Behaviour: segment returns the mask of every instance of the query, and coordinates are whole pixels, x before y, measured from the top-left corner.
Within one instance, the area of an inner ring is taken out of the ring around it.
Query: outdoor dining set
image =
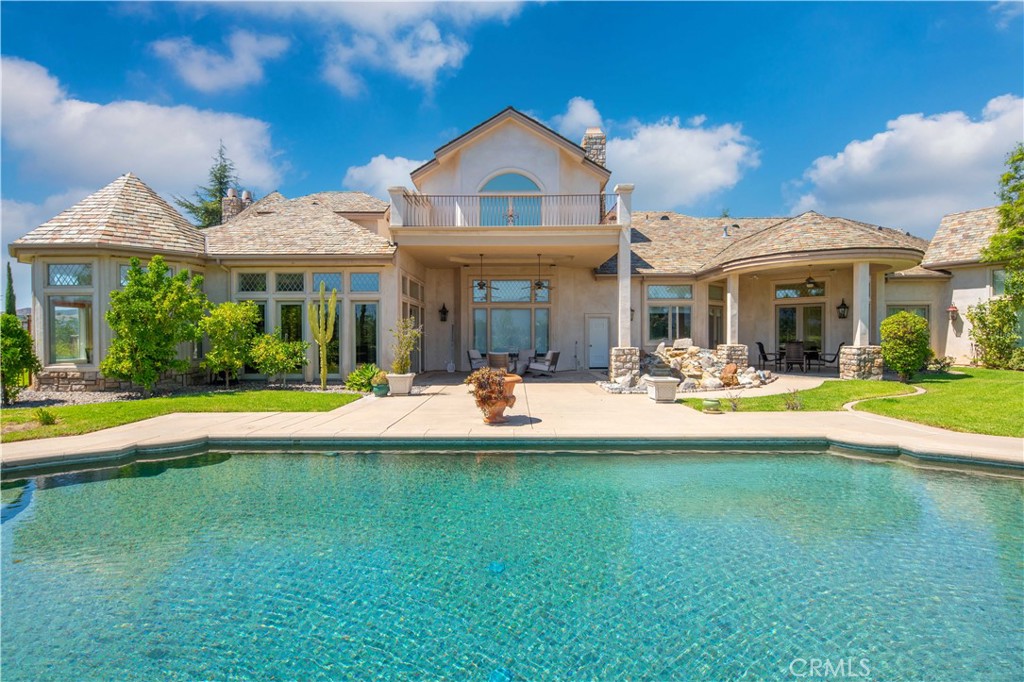
[[[816,347],[805,347],[804,341],[787,341],[776,352],[770,353],[766,352],[763,342],[757,342],[760,369],[765,369],[769,363],[774,364],[776,371],[791,371],[795,365],[805,372],[810,368],[822,370],[833,364],[838,370],[838,361],[841,349],[846,344],[840,343],[834,354],[826,354]]]
[[[553,376],[556,370],[560,353],[559,351],[549,351],[542,355],[537,355],[534,349],[529,349],[524,351],[514,350],[503,352],[492,352],[483,354],[472,348],[467,353],[472,371],[485,367],[504,369],[509,372],[521,375],[531,373]]]

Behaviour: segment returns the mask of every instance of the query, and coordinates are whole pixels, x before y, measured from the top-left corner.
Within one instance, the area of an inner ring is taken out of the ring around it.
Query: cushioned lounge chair
[[[560,352],[556,351],[550,351],[542,357],[536,359],[528,364],[526,368],[526,372],[553,376],[556,370]]]

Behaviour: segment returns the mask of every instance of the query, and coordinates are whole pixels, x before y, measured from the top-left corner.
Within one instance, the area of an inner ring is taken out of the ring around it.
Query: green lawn
[[[992,370],[976,368],[957,368],[958,374],[923,375],[914,383],[926,389],[927,394],[897,399],[883,399],[858,405],[855,409],[957,431],[1003,436],[1024,437],[1024,373],[1005,370]]]
[[[903,394],[912,392],[911,388],[901,383],[889,381],[854,380],[842,381],[827,381],[819,387],[798,392],[804,411],[836,411],[849,402],[865,398]],[[781,394],[764,396],[746,397],[740,399],[739,410],[743,412],[762,411],[786,411],[785,401],[788,396]],[[702,397],[682,399],[683,404],[698,410],[702,410]],[[727,411],[731,409],[727,401],[722,399],[722,409]]]
[[[362,396],[355,394],[321,393],[280,390],[261,390],[206,393],[106,403],[46,408],[58,418],[56,425],[38,426],[34,408],[4,408],[2,415],[2,443],[50,437],[81,434],[177,412],[325,412],[347,404]],[[18,428],[27,423],[35,426]]]

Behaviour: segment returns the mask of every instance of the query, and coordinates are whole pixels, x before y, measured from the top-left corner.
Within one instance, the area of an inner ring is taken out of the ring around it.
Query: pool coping
[[[1024,479],[1024,464],[979,456],[968,457],[946,453],[929,452],[896,444],[867,443],[825,436],[753,437],[688,437],[673,436],[588,438],[536,436],[474,438],[350,437],[241,437],[201,436],[154,444],[135,443],[108,450],[77,454],[50,454],[2,464],[2,479],[80,470],[95,465],[123,465],[138,461],[155,461],[191,456],[205,451],[274,452],[298,448],[310,451],[365,452],[369,450],[421,450],[429,452],[470,452],[511,450],[521,455],[545,451],[593,453],[599,450],[620,455],[651,455],[663,451],[689,451],[695,454],[724,454],[729,450],[741,450],[741,454],[772,452],[781,449],[783,453],[801,451],[901,463],[922,468],[949,469]]]

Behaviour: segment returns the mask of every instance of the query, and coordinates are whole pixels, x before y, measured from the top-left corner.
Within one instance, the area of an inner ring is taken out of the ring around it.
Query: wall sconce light
[[[442,303],[442,307],[438,310],[440,321],[442,322],[446,322],[448,317],[449,312],[444,303]]]
[[[634,319],[635,317],[635,309],[631,307],[630,310],[630,319],[631,323]]]
[[[847,319],[849,312],[849,306],[845,303],[845,299],[842,299],[841,303],[836,307],[838,319]]]
[[[955,322],[958,316],[958,309],[956,305],[952,305],[947,308],[948,313],[950,322]]]

